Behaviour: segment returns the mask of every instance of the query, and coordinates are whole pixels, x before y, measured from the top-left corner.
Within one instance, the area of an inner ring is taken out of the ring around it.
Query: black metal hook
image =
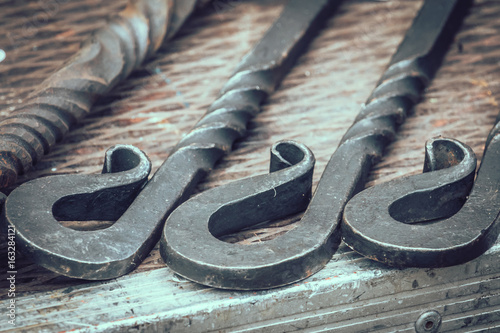
[[[179,274],[191,280],[206,285],[220,288],[250,290],[276,287],[305,278],[323,267],[333,253],[328,243],[324,243],[318,230],[329,229],[331,222],[326,220],[318,221],[310,219],[302,222],[293,230],[272,240],[250,245],[231,244],[218,240],[216,236],[227,234],[264,221],[280,218],[304,210],[307,206],[311,197],[312,178],[315,159],[311,151],[304,145],[291,141],[282,141],[275,144],[271,150],[270,174],[257,176],[241,180],[206,191],[187,201],[176,209],[167,219],[160,245],[160,251],[167,265]]]
[[[356,251],[370,258],[399,267],[442,267],[464,263],[477,257],[491,247],[497,238],[499,231],[498,217],[500,209],[500,179],[497,165],[500,154],[500,135],[492,136],[485,153],[475,182],[466,202],[462,205],[472,184],[476,165],[475,156],[469,147],[455,140],[438,138],[430,141],[427,145],[426,164],[424,168],[424,174],[404,177],[368,189],[355,196],[345,207],[342,229],[342,237],[347,244]]]
[[[151,163],[145,154],[136,147],[128,145],[116,145],[106,152],[102,175],[63,175],[46,177],[27,182],[16,189],[7,197],[2,216],[3,221],[15,227],[19,246],[37,263],[51,270],[67,276],[88,279],[106,279],[128,272],[138,264],[149,251],[143,250],[149,246],[147,241],[152,235],[133,219],[122,218],[106,229],[89,231],[79,231],[62,226],[57,220],[116,220],[123,214],[147,181],[151,168]],[[157,242],[154,240],[149,249]]]
[[[247,253],[235,256],[243,261],[238,262],[233,259],[229,262],[233,275],[225,274],[230,270],[226,263],[226,256],[214,258],[218,253],[231,253],[232,247],[217,242],[223,252],[215,251],[215,244],[205,247],[198,245],[211,238],[206,236],[200,243],[197,234],[198,229],[191,227],[195,224],[184,216],[187,205],[179,212],[174,212],[166,226],[162,243],[162,254],[168,265],[182,275],[203,284],[224,288],[245,289],[274,287],[307,277],[323,267],[337,248],[340,241],[340,223],[345,205],[350,198],[362,188],[373,161],[381,156],[384,148],[393,138],[397,127],[417,100],[439,66],[454,33],[458,28],[470,4],[470,0],[460,0],[437,2],[428,0],[424,3],[382,77],[353,124],[346,133],[327,165],[311,201],[298,227],[273,241],[287,250],[272,253],[286,253],[282,262],[299,261],[298,268],[276,266],[267,268],[268,276],[249,273],[263,264],[262,257],[251,251],[257,248],[248,249]],[[208,218],[216,210],[204,214],[202,235],[208,235]],[[186,239],[196,239],[196,251],[190,250]],[[294,269],[299,273],[283,278],[283,274]],[[250,256],[257,256],[251,267]],[[200,209],[193,204],[192,209]],[[186,222],[190,227],[182,226]],[[288,239],[293,239],[292,246]]]

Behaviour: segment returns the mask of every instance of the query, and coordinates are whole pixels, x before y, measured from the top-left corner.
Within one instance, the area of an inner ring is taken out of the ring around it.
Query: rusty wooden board
[[[485,328],[498,319],[499,268],[498,245],[476,261],[451,268],[427,270],[395,270],[359,257],[343,245],[323,271],[294,286],[256,293],[239,293],[205,288],[180,279],[166,268],[156,248],[135,272],[115,280],[91,283],[62,277],[37,266],[21,254],[16,255],[16,324],[18,329],[56,331],[66,330],[103,331],[108,329],[145,331],[159,329],[186,331],[209,330],[256,330],[273,327],[275,332],[300,330],[317,331],[343,327],[343,331],[388,330],[388,321],[401,331],[410,330],[419,313],[433,307],[445,315],[443,329],[471,331],[470,324]],[[82,124],[76,128],[20,182],[50,174],[99,172],[105,149],[117,143],[134,144],[147,153],[156,169],[167,156],[171,148],[201,117],[240,59],[263,34],[279,14],[283,1],[216,0],[191,18],[178,36],[153,59],[105,97]],[[197,188],[198,192],[247,176],[265,173],[268,167],[268,149],[276,140],[294,139],[308,145],[317,157],[314,180],[316,184],[329,158],[381,74],[422,1],[371,1],[355,0],[345,2],[325,27],[251,124],[247,137],[235,144],[234,149]],[[445,59],[444,64],[414,112],[399,129],[398,135],[370,176],[369,186],[406,174],[420,172],[425,139],[439,135],[456,138],[470,145],[480,159],[486,137],[499,110],[500,90],[500,24],[497,19],[500,13],[500,3],[493,0],[476,0],[472,10]],[[7,33],[0,35],[0,49],[5,50],[5,58],[0,64],[0,117],[5,117],[50,73],[76,51],[79,43],[104,22],[106,16],[123,8],[124,2],[40,0],[36,1],[0,1],[0,27]],[[227,237],[227,241],[249,243],[275,237],[293,227],[297,217]],[[7,260],[2,258],[0,286],[0,330],[13,329],[4,323],[9,298],[4,266]],[[2,242],[0,256],[6,258],[7,247]],[[424,301],[414,295],[427,295]],[[71,227],[88,228],[80,223]]]

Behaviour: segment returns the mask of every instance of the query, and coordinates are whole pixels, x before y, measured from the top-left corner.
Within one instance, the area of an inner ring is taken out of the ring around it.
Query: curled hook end
[[[483,232],[478,224],[471,225],[473,209],[465,209],[464,203],[472,187],[475,174],[476,158],[471,148],[457,140],[442,138],[435,138],[427,141],[424,174],[403,177],[368,189],[355,196],[345,207],[342,226],[342,238],[354,250],[372,259],[400,267],[439,267],[457,264],[481,251],[481,242],[475,242],[475,238]],[[467,216],[457,216],[463,214]]]
[[[103,175],[60,175],[41,178],[27,182],[15,189],[6,200],[3,213],[3,222],[15,227],[20,248],[27,252],[36,263],[50,270],[69,277],[96,280],[108,279],[123,275],[134,268],[148,249],[140,242],[151,242],[149,233],[138,228],[135,220],[121,216],[146,182],[152,165],[146,155],[137,148],[129,145],[118,145],[107,150]],[[64,227],[59,221],[69,220],[117,220],[112,226],[105,229],[85,231]]]
[[[308,250],[315,247],[306,242],[318,242],[318,237],[310,237],[308,231],[297,232],[298,227],[286,234],[279,236],[279,241],[263,242],[249,246],[225,243],[217,237],[266,221],[284,217],[304,210],[310,201],[314,158],[312,153],[305,145],[290,141],[280,141],[271,148],[271,173],[241,180],[203,192],[180,205],[167,219],[160,244],[160,252],[168,266],[178,274],[198,283],[218,288],[246,290],[272,288],[298,281],[307,277],[324,265],[324,259],[329,254],[322,247],[312,254]],[[188,239],[196,239],[195,243]]]

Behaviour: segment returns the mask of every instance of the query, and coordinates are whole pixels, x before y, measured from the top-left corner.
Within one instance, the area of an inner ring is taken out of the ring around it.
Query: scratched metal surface
[[[134,273],[115,280],[91,283],[62,277],[38,267],[19,253],[16,258],[16,323],[18,331],[157,331],[309,331],[411,331],[419,313],[433,308],[445,316],[441,331],[470,331],[495,327],[500,319],[500,288],[499,245],[471,263],[444,269],[392,269],[360,257],[343,245],[326,268],[303,282],[276,290],[242,293],[205,288],[175,276],[164,265],[156,249]],[[145,150],[156,169],[168,155],[169,150],[200,118],[240,59],[261,36],[280,12],[282,1],[216,1],[191,19],[176,40],[97,105],[93,113],[40,163],[33,172],[21,178],[19,182],[50,174],[100,172],[104,150],[116,143],[131,143]],[[308,144],[318,159],[314,180],[318,181],[326,162],[385,67],[422,1],[357,1],[345,2],[259,114],[252,123],[247,138],[234,146],[235,150],[223,160],[199,187],[200,191],[243,177],[265,173],[268,167],[268,149],[277,139],[292,138]],[[500,2],[493,0],[477,0],[439,72],[414,112],[401,127],[396,139],[372,173],[368,186],[421,170],[424,140],[435,135],[454,137],[470,145],[480,158],[486,136],[499,110],[500,90],[500,22]],[[77,49],[78,43],[103,22],[106,15],[121,8],[124,1],[104,3],[94,0],[54,1],[0,1],[0,28],[8,33],[0,35],[0,47],[7,53],[0,65],[0,116],[4,117],[47,75]],[[245,244],[277,236],[291,228],[296,217],[258,229],[229,236],[226,240]],[[4,265],[7,259],[0,259],[0,331],[15,329],[6,322],[7,288]],[[1,245],[0,258],[6,258],[6,247]],[[73,224],[73,228],[85,228],[89,225]]]

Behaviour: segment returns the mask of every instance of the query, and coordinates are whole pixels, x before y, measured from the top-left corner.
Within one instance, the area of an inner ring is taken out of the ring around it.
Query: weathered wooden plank
[[[280,332],[307,329],[314,331],[336,329],[352,332],[360,332],[375,329],[389,330],[395,326],[410,330],[420,314],[426,310],[436,310],[444,316],[442,331],[453,330],[482,322],[496,321],[500,311],[500,268],[497,264],[500,244],[476,260],[460,266],[437,269],[391,269],[348,252],[335,255],[327,267],[312,277],[294,285],[267,291],[247,292],[224,291],[207,288],[184,280],[175,275],[167,268],[126,276],[107,283],[85,285],[22,297],[16,299],[17,311],[16,321],[26,329],[51,332],[75,329],[84,332],[119,330],[135,327],[139,331],[152,331],[165,330],[171,332],[194,331],[253,331]],[[8,300],[3,300],[0,307],[5,307]]]

